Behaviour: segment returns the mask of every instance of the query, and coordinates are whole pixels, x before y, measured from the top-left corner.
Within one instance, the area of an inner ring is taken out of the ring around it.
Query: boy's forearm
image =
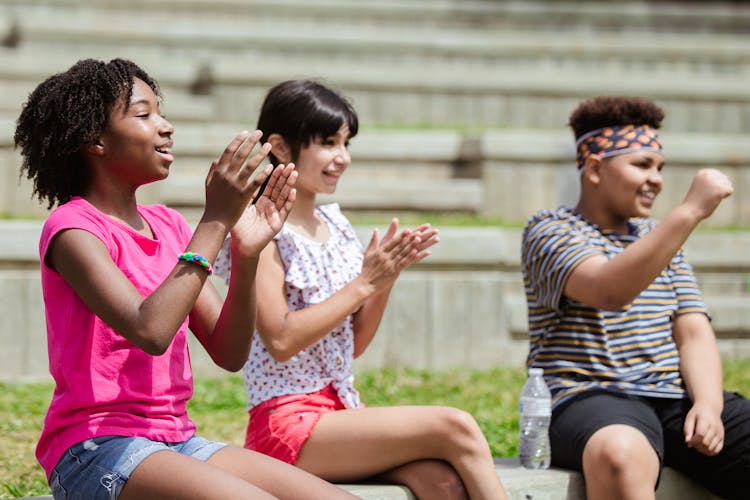
[[[565,291],[567,296],[597,308],[607,310],[618,310],[630,303],[654,281],[680,250],[698,222],[682,204],[669,213],[654,229],[638,240],[632,243],[621,253],[609,259],[602,256],[584,260],[569,278]]]
[[[613,276],[618,276],[623,279],[618,285],[638,280],[638,283],[630,286],[634,298],[643,290],[669,265],[672,259],[683,246],[699,222],[684,205],[680,205],[672,211],[652,230],[641,239],[633,243],[620,255],[611,260],[610,270]]]
[[[706,341],[685,347],[680,350],[681,365],[680,369],[689,395],[694,404],[698,402],[704,402],[709,404],[720,412],[723,405],[723,389],[721,360],[715,342],[711,343]]]
[[[689,314],[676,317],[673,333],[680,357],[680,371],[691,400],[695,404],[699,402],[708,404],[720,412],[723,405],[723,381],[722,362],[714,334],[707,317],[701,314]]]

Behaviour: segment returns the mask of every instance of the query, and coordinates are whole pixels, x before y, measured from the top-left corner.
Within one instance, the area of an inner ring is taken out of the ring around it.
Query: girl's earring
[[[104,148],[102,144],[98,143],[88,147],[88,152],[93,155],[98,156],[103,156],[104,152]]]

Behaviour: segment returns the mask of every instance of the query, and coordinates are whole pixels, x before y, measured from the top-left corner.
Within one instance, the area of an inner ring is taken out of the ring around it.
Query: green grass
[[[525,375],[521,368],[503,368],[491,370],[453,370],[440,372],[406,369],[385,369],[358,373],[357,386],[368,406],[407,404],[428,404],[453,406],[466,410],[474,415],[487,438],[494,456],[513,456],[517,454],[517,398]],[[0,499],[50,494],[42,471],[34,458],[34,449],[52,389],[51,384],[0,384]],[[196,380],[195,396],[189,406],[189,411],[202,436],[238,445],[243,443],[246,419],[244,386],[239,375],[229,374],[221,378]],[[750,395],[750,360],[725,362],[724,376],[725,388]]]

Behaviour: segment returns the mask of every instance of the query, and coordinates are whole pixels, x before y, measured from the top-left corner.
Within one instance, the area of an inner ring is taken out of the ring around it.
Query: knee
[[[443,414],[443,432],[448,442],[469,452],[483,451],[489,449],[486,440],[479,426],[473,416],[468,412],[454,408],[445,408]]]
[[[466,499],[468,496],[463,483],[457,472],[451,465],[446,462],[438,460],[432,460],[421,464],[420,473],[414,478],[406,483],[418,498]]]
[[[636,474],[642,476],[648,476],[650,471],[658,475],[658,456],[644,435],[635,429],[624,426],[611,426],[594,434],[584,448],[583,460],[584,472],[593,472],[604,477],[621,477]]]
[[[435,479],[436,479],[435,484],[439,494],[431,498],[464,499],[468,497],[462,480],[454,468],[448,464],[444,463],[441,470]]]

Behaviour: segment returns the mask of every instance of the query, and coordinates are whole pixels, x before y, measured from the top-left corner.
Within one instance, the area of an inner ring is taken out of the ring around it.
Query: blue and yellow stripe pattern
[[[613,258],[649,231],[655,223],[649,219],[632,219],[629,223],[629,234],[623,235],[601,230],[571,209],[561,208],[554,210],[544,210],[530,218],[523,232],[522,249],[522,270],[528,307],[529,341],[528,366],[543,368],[556,406],[581,391],[610,390],[641,396],[684,398],[686,394],[679,369],[679,356],[672,334],[673,319],[678,315],[690,313],[708,314],[691,267],[682,251],[678,252],[667,267],[634,301],[618,311],[599,310],[565,297],[563,293],[567,280],[577,265],[588,257],[602,255]]]

